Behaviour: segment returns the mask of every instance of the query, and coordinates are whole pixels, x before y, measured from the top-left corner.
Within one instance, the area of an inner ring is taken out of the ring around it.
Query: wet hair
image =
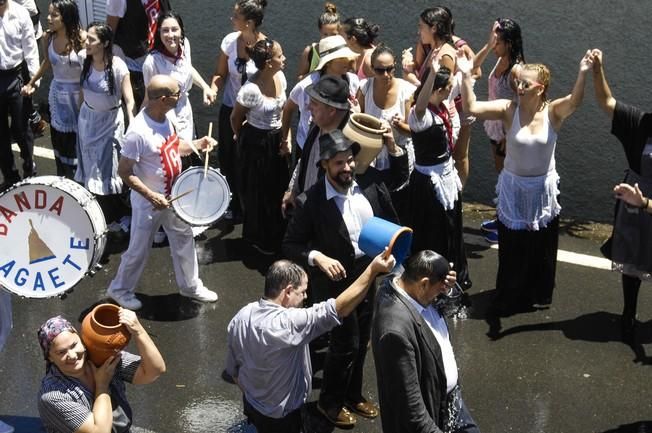
[[[443,66],[441,66],[436,73],[433,85],[433,92],[440,89],[444,88],[449,82],[452,74],[450,68]],[[420,93],[427,80],[428,76],[432,71],[432,69],[428,67],[426,74],[420,84],[417,88],[414,93],[413,100],[413,104],[415,104]]]
[[[550,83],[551,78],[551,74],[549,69],[546,65],[538,63],[532,63],[523,65],[522,70],[527,71],[533,71],[537,73],[537,81],[543,85],[543,91],[542,98],[546,103],[548,100],[547,93]]]
[[[384,54],[388,54],[394,58],[395,60],[395,56],[393,50],[387,46],[381,43],[374,49],[371,55],[371,60],[372,66],[379,56]]]
[[[452,17],[449,10],[446,8],[440,6],[426,9],[420,14],[420,19],[429,26],[434,29],[434,35],[440,39],[447,43],[453,44],[452,35],[453,35],[452,22]]]
[[[269,268],[265,277],[265,283],[264,296],[271,299],[276,298],[287,285],[291,285],[294,287],[299,287],[303,279],[308,277],[305,271],[300,265],[288,260],[280,260],[273,263]]]
[[[499,26],[496,30],[497,35],[505,44],[509,44],[509,66],[502,75],[509,74],[513,66],[518,63],[524,63],[525,59],[523,49],[523,45],[520,26],[514,21],[508,18],[498,18],[497,21]]]
[[[157,30],[154,41],[152,51],[157,51],[161,53],[168,53],[166,48],[161,38],[160,31],[162,24],[165,20],[170,18],[176,20],[180,28],[179,53],[169,53],[175,55],[179,56],[183,53],[184,47],[185,37],[185,33],[183,21],[180,15],[174,11],[170,10],[163,14],[160,14],[157,20]]]
[[[239,0],[235,3],[238,8],[238,12],[243,15],[245,19],[253,21],[256,28],[262,24],[264,16],[264,10],[267,4],[267,0]]]
[[[318,21],[318,28],[321,29],[325,25],[338,24],[339,26],[340,20],[340,16],[335,5],[327,1],[324,6],[324,12],[319,16]]]
[[[262,70],[265,66],[268,61],[272,59],[273,55],[273,49],[274,45],[279,43],[270,39],[264,39],[259,41],[252,47],[247,47],[246,50],[248,55],[254,63],[258,70]]]
[[[411,256],[403,263],[404,269],[401,279],[406,281],[415,283],[423,278],[427,278],[432,282],[443,281],[446,277],[449,271],[449,264],[445,258],[439,254],[431,250],[423,250]]]
[[[65,28],[66,35],[71,45],[71,51],[79,52],[83,48],[81,30],[80,18],[77,3],[73,0],[53,0],[51,3],[54,8],[57,9],[61,16],[62,22]]]
[[[369,23],[363,18],[349,18],[343,22],[343,29],[348,37],[355,37],[359,44],[366,47],[372,46],[378,36],[380,29],[378,25]]]
[[[112,66],[113,66],[113,32],[109,26],[104,22],[99,21],[95,21],[88,25],[87,31],[94,27],[100,43],[104,46],[104,56],[106,63],[105,72],[105,76],[107,80],[109,89],[109,95],[115,95],[115,79]],[[93,59],[92,56],[87,56],[82,67],[82,71],[80,79],[80,85],[83,85],[83,82],[87,80],[90,75],[90,71]]]

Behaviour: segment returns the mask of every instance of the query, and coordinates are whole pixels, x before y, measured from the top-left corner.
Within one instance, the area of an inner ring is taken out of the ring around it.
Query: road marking
[[[46,148],[38,146],[34,146],[33,151],[34,156],[48,159],[53,160],[55,159],[53,150]],[[12,143],[12,150],[19,153],[20,151],[19,147],[16,143]]]
[[[612,270],[611,261],[601,257],[584,254],[563,250],[558,250],[558,254],[557,258],[558,262],[562,262],[582,266],[604,270]],[[498,250],[498,244],[493,244],[489,245],[482,236],[470,234],[464,234],[465,242],[471,244],[483,247],[487,247]],[[54,160],[54,152],[50,149],[38,146],[34,146],[34,155],[38,157]],[[14,151],[19,152],[20,150],[17,144],[13,142],[12,147]]]
[[[578,253],[559,249],[557,256],[557,261],[581,266],[604,270],[612,270],[612,265],[611,261],[602,257]],[[481,235],[465,234],[464,237],[466,243],[479,246],[488,247],[492,249],[498,250],[498,244],[488,244]]]

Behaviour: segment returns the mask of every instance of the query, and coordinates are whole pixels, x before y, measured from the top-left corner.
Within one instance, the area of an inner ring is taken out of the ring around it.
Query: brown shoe
[[[37,122],[31,123],[30,125],[33,132],[36,136],[42,136],[47,128],[48,124],[45,120],[41,119]]]
[[[339,428],[345,429],[349,429],[353,428],[356,424],[357,419],[346,407],[342,407],[337,414],[327,411],[317,404],[317,409],[330,423]]]
[[[350,411],[358,415],[371,419],[376,418],[379,414],[379,410],[378,406],[373,403],[366,401],[356,403],[348,402],[345,403],[346,407],[350,409]]]

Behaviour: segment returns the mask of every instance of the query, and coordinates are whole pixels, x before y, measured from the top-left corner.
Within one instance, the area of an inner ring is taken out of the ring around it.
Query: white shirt
[[[393,285],[397,292],[409,301],[423,318],[436,339],[440,347],[442,355],[442,360],[447,381],[447,392],[451,392],[458,382],[458,369],[449,336],[448,328],[444,319],[436,308],[432,304],[427,307],[423,307],[420,303],[413,298],[395,282]]]
[[[178,149],[171,145],[171,140],[175,135],[174,121],[175,119],[174,110],[170,110],[167,114],[167,118],[162,122],[158,122],[148,116],[145,110],[141,110],[127,130],[121,151],[122,156],[136,161],[133,172],[148,188],[157,193],[168,194],[172,183],[181,171],[181,161]],[[132,191],[131,198],[133,206],[142,206],[141,209],[152,205],[140,194]]]
[[[34,0],[14,0],[14,2],[21,5],[26,8],[31,18],[35,16],[40,12]],[[35,34],[35,38],[38,40],[43,34],[42,26],[39,20],[33,26]]]
[[[257,84],[249,81],[242,86],[238,92],[236,100],[242,106],[249,109],[246,115],[247,122],[253,127],[264,130],[279,129],[281,126],[281,116],[283,107],[286,101],[286,93],[287,84],[286,79],[282,71],[278,71],[274,76],[279,80],[281,87],[281,94],[277,97],[270,97],[263,94]]]
[[[107,16],[113,16],[123,19],[126,12],[127,8],[127,0],[106,0],[106,12]],[[146,56],[143,56],[137,59],[131,59],[124,54],[121,47],[114,45],[114,53],[122,58],[128,66],[129,70],[136,71],[141,71],[144,60]],[[141,0],[143,7],[150,1],[148,0]]]
[[[249,78],[258,71],[252,59],[248,59],[244,65],[238,66],[237,62],[238,58],[237,40],[241,32],[233,32],[226,35],[221,42],[221,47],[222,53],[228,57],[227,63],[228,69],[228,77],[223,77],[224,83],[224,91],[222,97],[222,104],[228,107],[234,107],[236,96],[242,85],[243,72],[245,75],[245,80]]]
[[[38,50],[34,33],[34,28],[28,11],[22,6],[10,0],[8,0],[6,9],[4,16],[0,16],[0,70],[10,70],[20,65],[24,59],[27,64],[30,76],[34,76],[38,70],[39,66],[39,61]]]
[[[329,200],[333,199],[341,214],[347,228],[350,240],[355,252],[355,257],[360,258],[366,254],[358,247],[358,242],[362,228],[368,219],[374,216],[372,207],[367,199],[363,194],[359,186],[354,182],[345,195],[339,192],[331,185],[327,176],[323,176],[326,187],[326,199]],[[313,249],[309,254],[308,261],[311,266],[314,266],[314,257],[321,252]]]

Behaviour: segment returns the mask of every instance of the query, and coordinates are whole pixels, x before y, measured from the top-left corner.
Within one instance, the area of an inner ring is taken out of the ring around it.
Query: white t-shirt
[[[122,89],[121,85],[124,78],[129,75],[129,71],[124,61],[117,57],[113,57],[112,63],[112,67],[114,78],[114,95],[109,94],[109,83],[106,76],[105,71],[96,71],[91,64],[89,76],[83,81],[82,85],[84,100],[92,109],[99,111],[107,111],[115,108],[121,104],[122,94]],[[79,57],[82,64],[86,56],[86,50],[79,51]]]
[[[228,56],[227,66],[228,64],[228,77],[224,77],[225,83],[222,104],[232,108],[235,104],[236,95],[242,86],[243,70],[246,74],[245,81],[256,73],[257,69],[253,61],[249,59],[244,66],[238,66],[237,62],[238,58],[237,42],[240,32],[232,32],[225,36],[221,43],[221,49],[224,55]]]
[[[283,107],[286,101],[286,93],[287,83],[283,71],[278,71],[275,76],[281,81],[282,93],[277,98],[271,98],[263,95],[258,85],[252,82],[247,82],[239,91],[237,97],[237,102],[241,105],[249,109],[246,115],[248,123],[257,128],[265,130],[273,129],[277,129],[281,127],[281,115]]]
[[[155,121],[146,114],[146,110],[142,110],[130,125],[125,136],[121,151],[122,156],[136,161],[134,168],[134,174],[152,191],[166,195],[170,193],[172,184],[181,171],[181,158],[178,150],[179,142],[174,126],[175,115],[173,110],[168,112],[166,120],[160,123]],[[132,205],[145,206],[152,206],[142,195],[133,191],[131,197]]]
[[[312,118],[308,106],[310,101],[310,97],[306,92],[307,87],[319,81],[321,76],[319,71],[314,71],[307,76],[294,86],[289,95],[289,99],[297,105],[300,113],[300,116],[296,133],[296,137],[299,147],[303,149],[307,136]],[[352,98],[356,96],[360,83],[358,76],[350,72],[346,74],[349,85],[349,92]]]

